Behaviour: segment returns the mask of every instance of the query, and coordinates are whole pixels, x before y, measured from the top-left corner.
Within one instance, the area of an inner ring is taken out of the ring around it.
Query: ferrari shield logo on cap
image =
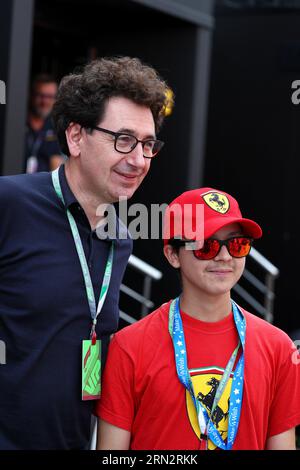
[[[225,214],[229,209],[229,201],[226,195],[223,194],[218,192],[209,192],[202,196],[206,204],[212,209],[222,214]]]

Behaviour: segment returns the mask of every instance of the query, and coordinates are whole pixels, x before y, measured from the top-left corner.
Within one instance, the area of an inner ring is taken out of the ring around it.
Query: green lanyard
[[[77,251],[84,279],[85,287],[90,310],[92,321],[91,338],[95,343],[96,339],[95,327],[96,329],[97,319],[102,309],[108,290],[112,272],[114,248],[114,244],[112,241],[105,269],[103,281],[101,288],[99,300],[97,308],[95,298],[94,291],[85,255],[77,225],[73,216],[67,208],[66,210],[67,215]],[[52,172],[52,180],[55,191],[58,197],[65,206],[65,203],[62,192],[59,179],[59,169]]]

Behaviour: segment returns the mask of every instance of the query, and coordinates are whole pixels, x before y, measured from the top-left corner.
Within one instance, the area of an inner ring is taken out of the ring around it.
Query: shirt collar
[[[65,166],[64,164],[60,166],[59,171],[59,177],[61,188],[63,195],[65,203],[66,208],[70,208],[71,205],[75,204],[79,205],[78,201],[71,190],[69,184],[68,184],[65,172]]]
[[[59,169],[59,176],[61,188],[63,195],[65,203],[65,207],[70,210],[73,208],[72,212],[74,216],[74,209],[80,207],[80,204],[71,190],[66,177],[65,170],[65,166],[66,165],[62,164]],[[116,238],[108,233],[106,238],[101,238],[108,241],[117,240],[126,238],[125,234],[127,234],[127,238],[131,238],[127,229],[127,228],[120,219],[116,215]],[[84,213],[84,216],[88,223],[88,221]],[[97,230],[94,231],[97,233]]]

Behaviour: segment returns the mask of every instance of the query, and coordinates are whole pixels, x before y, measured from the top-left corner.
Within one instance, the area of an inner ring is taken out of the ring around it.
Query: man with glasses
[[[2,177],[0,183],[0,207],[1,215],[0,238],[0,339],[6,346],[6,364],[0,367],[0,449],[85,449],[89,443],[93,400],[99,397],[101,376],[110,337],[118,326],[120,285],[132,247],[132,240],[116,218],[116,237],[97,229],[105,224],[104,209],[121,198],[130,198],[148,173],[152,158],[156,157],[163,144],[156,138],[165,116],[166,94],[167,86],[154,69],[135,58],[114,57],[96,60],[85,66],[81,72],[68,75],[61,82],[53,112],[54,123],[62,151],[69,157],[66,163],[53,172]]]
[[[63,159],[56,135],[54,131],[51,116],[52,109],[56,99],[57,91],[57,82],[51,75],[45,74],[40,74],[34,78],[32,85],[27,122],[27,126],[25,138],[25,172],[32,173],[39,171],[47,171],[55,169],[63,162]]]
[[[262,236],[261,228],[256,222],[242,217],[237,201],[225,192],[210,188],[201,188],[183,193],[168,206],[165,216],[164,253],[171,266],[180,272],[182,292],[179,297],[164,304],[145,318],[117,333],[111,342],[104,376],[102,396],[95,409],[100,419],[98,449],[181,450],[295,449],[295,426],[300,423],[300,360],[296,358],[297,352],[291,340],[284,332],[246,311],[232,300],[230,292],[244,271],[246,257],[250,252],[252,241]]]

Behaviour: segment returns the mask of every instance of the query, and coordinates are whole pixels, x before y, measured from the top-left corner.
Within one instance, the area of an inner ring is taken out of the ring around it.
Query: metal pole
[[[191,189],[197,187],[202,184],[203,178],[203,170],[205,159],[205,144],[207,121],[207,115],[209,88],[210,66],[212,44],[212,31],[198,26],[196,33],[195,61],[192,109],[191,114],[190,147],[188,166],[188,173],[187,186]]]
[[[269,323],[273,323],[274,318],[273,316],[273,312],[274,296],[275,298],[274,292],[274,288],[275,278],[272,274],[268,273],[266,275],[266,286],[267,290],[265,296],[265,304],[264,302],[265,307],[265,311],[266,313],[265,318]]]
[[[146,275],[144,280],[143,289],[143,295],[146,299],[150,299],[151,295],[151,289],[152,281],[151,277]],[[142,318],[145,317],[148,313],[149,309],[145,303],[142,304],[141,316]]]
[[[19,173],[22,171],[24,154],[24,144],[25,128],[27,108],[28,85],[30,66],[32,29],[33,22],[34,0],[14,0],[11,27],[11,34],[8,77],[7,87],[6,116],[4,140],[3,174],[6,175]]]

